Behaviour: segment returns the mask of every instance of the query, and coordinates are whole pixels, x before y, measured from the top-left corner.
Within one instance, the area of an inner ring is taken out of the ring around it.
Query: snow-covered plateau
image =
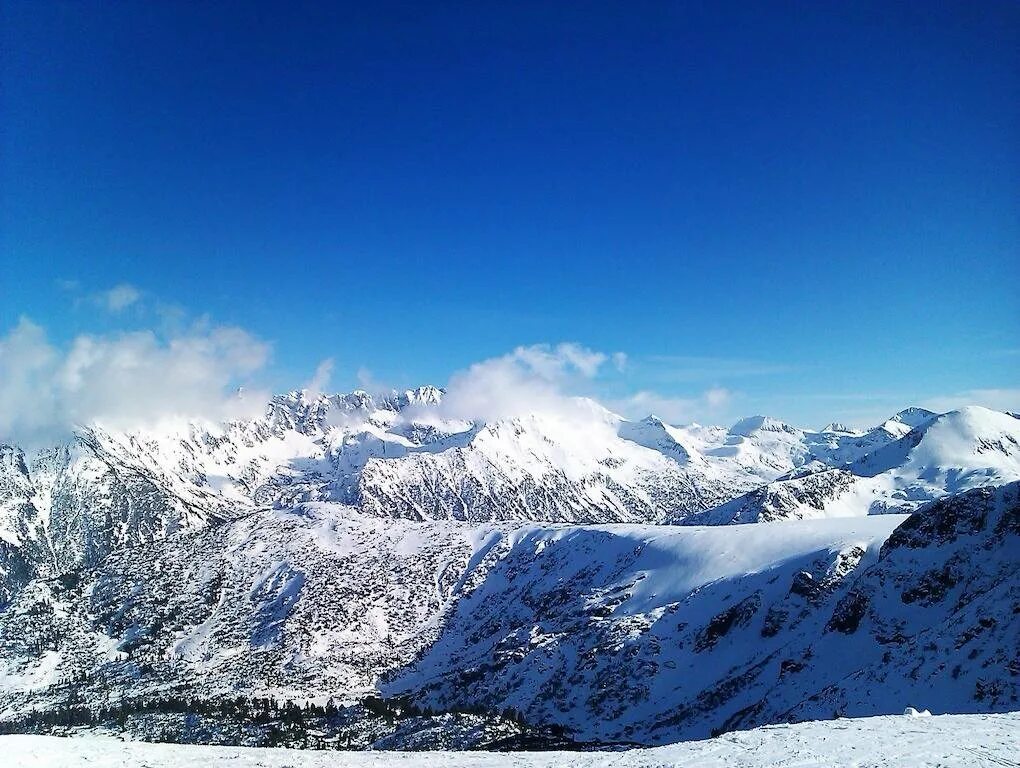
[[[100,768],[143,766],[150,768],[181,768],[200,765],[212,768],[379,768],[402,766],[430,768],[657,768],[676,765],[685,768],[857,768],[919,768],[923,766],[990,768],[1015,765],[1020,714],[1000,715],[948,715],[929,717],[889,716],[770,726],[705,740],[623,752],[529,752],[525,753],[447,752],[412,753],[404,752],[329,752],[124,742],[104,736],[61,738],[46,736],[0,736],[0,750],[10,768],[61,768],[84,765]]]
[[[85,426],[67,443],[30,450],[0,445],[0,731],[48,733],[91,727],[144,739],[196,743],[365,749],[574,748],[593,745],[654,746],[776,724],[842,718],[821,730],[834,745],[844,730],[887,721],[846,719],[898,713],[910,704],[942,715],[1020,710],[1020,418],[975,406],[943,414],[908,408],[873,428],[805,430],[759,415],[727,427],[675,426],[656,418],[628,421],[585,399],[563,412],[540,412],[488,422],[458,420],[445,411],[443,390],[427,387],[383,396],[292,393],[273,399],[262,418],[218,424],[192,422],[132,433]],[[1015,719],[976,718],[976,723],[1015,726]],[[706,744],[743,744],[744,733]]]

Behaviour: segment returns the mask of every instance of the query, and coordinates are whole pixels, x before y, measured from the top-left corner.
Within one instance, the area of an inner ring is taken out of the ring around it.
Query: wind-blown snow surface
[[[622,752],[542,752],[520,753],[451,752],[404,753],[394,752],[351,753],[123,742],[107,737],[0,736],[0,750],[10,768],[62,768],[73,765],[88,765],[94,768],[119,768],[124,765],[170,768],[199,765],[215,768],[384,768],[392,765],[428,768],[658,768],[673,766],[692,768],[838,768],[842,766],[870,766],[874,768],[919,768],[928,766],[993,768],[1016,765],[1016,747],[1020,734],[1020,713],[1000,715],[950,715],[927,717],[892,716],[772,726],[701,741]]]

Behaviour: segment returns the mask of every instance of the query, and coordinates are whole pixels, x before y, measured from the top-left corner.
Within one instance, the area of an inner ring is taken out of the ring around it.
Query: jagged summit
[[[743,419],[730,428],[670,425],[654,414],[636,422],[621,418],[590,399],[576,398],[568,418],[542,412],[484,423],[446,418],[442,388],[427,386],[375,395],[363,390],[329,395],[297,390],[272,398],[262,418],[219,425],[192,424],[183,429],[128,433],[87,426],[61,450],[26,454],[8,447],[0,457],[1,536],[14,546],[9,573],[31,573],[28,561],[43,559],[46,568],[91,561],[122,543],[151,539],[242,515],[260,507],[320,500],[355,505],[368,514],[414,519],[527,520],[578,522],[679,522],[776,482],[787,491],[762,495],[762,516],[854,515],[911,509],[944,493],[1018,478],[1016,418],[974,407],[942,415],[910,407],[867,433],[831,428],[812,433],[762,415]],[[810,511],[790,500],[815,498]],[[745,510],[735,519],[754,519],[756,514]],[[824,474],[832,468],[849,474]]]
[[[922,428],[939,414],[917,407],[909,407],[896,413],[883,423],[880,428],[897,437],[903,437],[912,430]]]
[[[734,424],[729,430],[729,434],[740,436],[749,437],[758,432],[784,432],[790,434],[798,434],[800,430],[781,421],[767,416],[757,415],[742,419]]]
[[[682,464],[694,461],[704,461],[702,457],[693,446],[693,441],[680,429],[669,425],[656,416],[650,415],[637,422],[621,420],[616,433],[623,439],[658,452]]]
[[[859,431],[840,422],[831,422],[824,427],[821,431],[823,432],[828,432],[846,434],[860,434]]]
[[[914,428],[919,427],[937,415],[935,412],[923,408],[912,406],[898,412],[890,418],[890,421],[900,422]]]

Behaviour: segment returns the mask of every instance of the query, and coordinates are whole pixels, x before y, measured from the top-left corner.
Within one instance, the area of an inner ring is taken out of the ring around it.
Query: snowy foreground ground
[[[771,726],[710,739],[651,749],[589,753],[567,752],[525,753],[444,752],[416,753],[378,752],[331,752],[124,742],[108,737],[88,736],[68,738],[20,735],[0,737],[0,763],[11,768],[81,766],[104,768],[127,766],[151,768],[180,768],[187,765],[211,768],[383,768],[390,766],[460,767],[464,768],[550,766],[633,768],[639,766],[681,766],[693,768],[794,767],[798,768],[940,766],[1020,766],[1020,712],[996,715],[950,715],[930,717],[890,716],[805,723],[788,726]]]

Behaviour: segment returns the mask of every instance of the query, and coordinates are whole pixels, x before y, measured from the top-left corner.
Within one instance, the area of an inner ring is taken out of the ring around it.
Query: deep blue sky
[[[366,3],[325,9],[303,3],[56,3],[3,0],[0,110],[0,336],[27,315],[58,339],[153,322],[141,313],[104,317],[68,295],[130,283],[152,298],[244,328],[273,342],[272,386],[296,386],[324,356],[336,358],[335,386],[351,386],[361,365],[394,385],[444,380],[452,370],[523,344],[569,340],[631,357],[627,380],[605,384],[615,393],[646,388],[681,398],[718,385],[739,395],[735,408],[806,420],[967,392],[1020,387],[1020,63],[1020,3],[815,3]]]

